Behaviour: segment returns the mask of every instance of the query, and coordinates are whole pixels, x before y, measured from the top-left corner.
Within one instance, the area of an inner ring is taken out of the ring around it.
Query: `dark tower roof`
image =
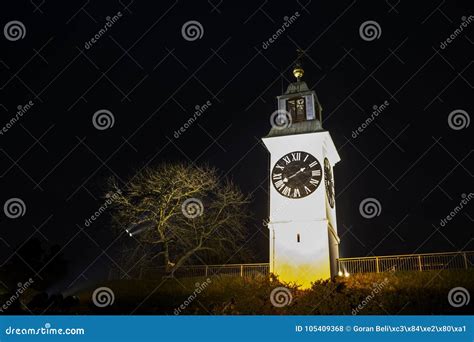
[[[285,93],[283,94],[291,94],[309,91],[309,89],[305,81],[298,81],[289,84]]]
[[[277,97],[278,106],[278,110],[273,113],[271,118],[272,128],[266,137],[280,136],[325,131],[322,127],[322,115],[321,117],[322,108],[314,90],[310,90],[305,82],[301,81],[304,71],[298,59],[293,70],[293,74],[297,80],[289,84],[285,93]]]

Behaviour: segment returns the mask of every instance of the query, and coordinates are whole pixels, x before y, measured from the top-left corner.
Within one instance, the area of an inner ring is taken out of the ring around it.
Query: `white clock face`
[[[294,199],[302,198],[308,196],[316,190],[321,182],[322,178],[322,167],[318,160],[308,152],[300,151],[295,151],[287,154],[276,162],[273,168],[271,177],[272,183],[276,190],[282,195],[289,198]]]

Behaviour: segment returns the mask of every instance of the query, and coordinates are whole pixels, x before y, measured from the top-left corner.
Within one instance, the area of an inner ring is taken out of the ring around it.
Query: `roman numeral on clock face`
[[[286,186],[285,186],[283,190],[282,189],[282,194],[286,196],[289,196],[291,192],[292,189]]]
[[[321,170],[313,170],[312,172],[312,176],[321,176],[322,172],[321,174]]]
[[[313,161],[309,166],[311,168],[312,168],[318,164],[319,164],[317,160]]]
[[[282,178],[282,174],[280,173],[278,174],[273,174],[272,178],[275,180],[281,180]]]
[[[299,189],[297,188],[295,188],[293,192],[293,197],[296,198],[301,197],[301,194]]]
[[[292,161],[299,161],[301,158],[301,153],[297,152],[298,153],[291,153],[292,159]]]
[[[285,156],[284,158],[283,156],[283,160],[286,162],[286,165],[290,164],[291,161],[289,156]]]
[[[284,184],[283,180],[278,180],[278,181],[274,183],[275,187],[279,190],[281,190],[284,186],[285,188],[285,182]]]
[[[309,182],[311,184],[315,186],[319,186],[318,185],[320,181],[316,179],[312,178],[311,178]]]

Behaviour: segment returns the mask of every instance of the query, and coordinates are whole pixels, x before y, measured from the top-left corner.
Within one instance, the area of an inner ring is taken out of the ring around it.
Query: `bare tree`
[[[119,228],[139,240],[140,244],[150,247],[150,259],[154,263],[165,267],[172,276],[179,267],[192,261],[201,263],[210,256],[225,261],[243,249],[246,233],[246,223],[249,216],[247,208],[249,197],[245,195],[229,180],[221,181],[217,169],[207,166],[189,166],[182,164],[163,164],[157,167],[146,168],[132,178],[124,189],[120,189],[116,179],[111,178],[109,192],[114,194],[113,209],[114,222],[119,223]]]

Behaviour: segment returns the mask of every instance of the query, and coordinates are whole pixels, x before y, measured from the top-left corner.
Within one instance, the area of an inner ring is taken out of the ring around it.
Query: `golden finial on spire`
[[[302,56],[304,52],[300,49],[297,49],[297,53],[298,55],[293,71],[293,73],[294,77],[297,79],[298,83],[304,74],[304,71],[302,67],[301,60]]]

